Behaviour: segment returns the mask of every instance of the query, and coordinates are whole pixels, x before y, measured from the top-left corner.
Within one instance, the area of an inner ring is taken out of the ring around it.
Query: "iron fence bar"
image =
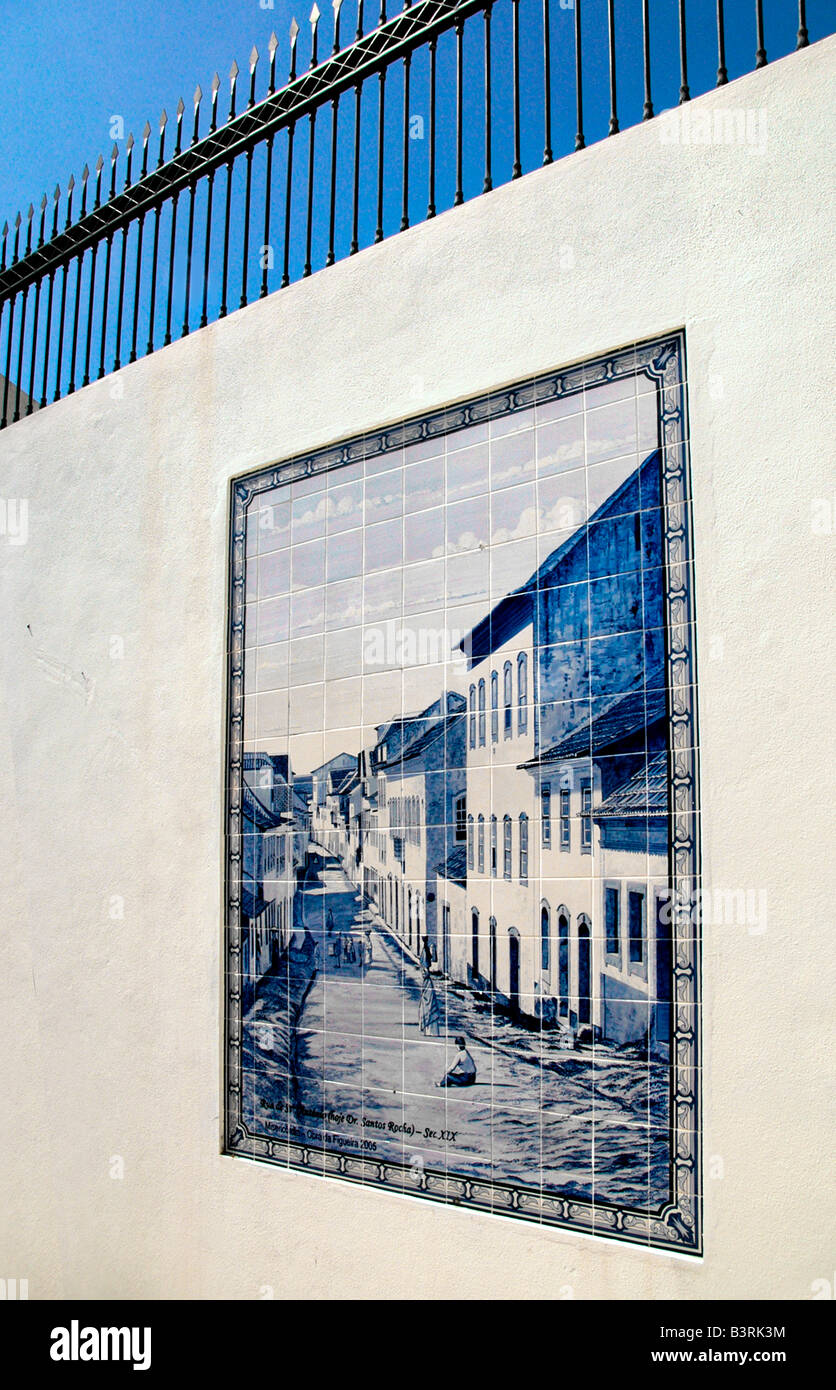
[[[679,97],[679,103],[682,104],[690,99],[687,71],[687,51],[686,28],[685,0],[679,0],[679,38],[681,79]]]
[[[767,56],[765,47],[763,9],[763,0],[756,0],[756,27],[757,35],[756,68],[761,68],[767,64]]]
[[[88,385],[90,381],[90,358],[92,341],[93,313],[95,298],[96,270],[98,247],[98,243],[93,246],[91,253],[91,263],[86,332],[84,373],[82,381],[82,387]]]
[[[650,45],[649,14],[649,0],[642,0],[642,28],[643,50],[644,99],[643,110],[643,120],[651,119],[654,115],[652,102],[651,87]]]
[[[514,156],[512,174],[512,180],[520,177],[522,172],[520,150],[520,104],[519,81],[519,0],[512,0],[512,31],[513,105],[513,144]]]
[[[409,52],[403,58],[404,76],[403,101],[403,143],[402,212],[400,230],[406,230],[409,226],[409,212],[408,208],[409,186],[409,109],[411,56]]]
[[[24,290],[18,344],[17,371],[15,385],[15,403],[13,415],[13,423],[20,420],[21,383],[23,364],[27,309],[29,292],[28,284]]]
[[[581,0],[575,0],[574,9],[575,78],[576,96],[576,126],[575,151],[585,148],[583,125],[582,53],[581,30]]]
[[[229,259],[229,238],[231,211],[231,193],[234,159],[226,165],[225,214],[224,229],[222,278],[221,293],[221,302],[218,316],[223,319],[227,314],[227,298]]]
[[[543,0],[542,12],[543,16],[544,70],[544,148],[543,165],[551,164],[553,156],[551,141],[551,71],[550,48],[550,0]]]
[[[113,240],[113,232],[107,236],[106,249],[105,272],[103,290],[102,319],[100,342],[100,358],[97,376],[100,380],[105,374],[106,334],[107,330],[109,295]]]
[[[385,92],[386,74],[386,68],[381,68],[379,74],[378,134],[377,189],[377,222],[374,241],[378,243],[383,240],[383,235],[384,155]]]
[[[726,85],[728,78],[725,56],[725,33],[724,10],[724,0],[717,0],[716,7],[716,13],[718,48],[718,64],[716,86]]]
[[[456,26],[456,177],[454,205],[458,206],[463,203],[463,23],[459,22]]]
[[[488,3],[485,8],[484,15],[484,75],[485,97],[485,135],[484,139],[485,147],[485,171],[483,185],[483,192],[488,192],[492,190],[492,123],[491,100],[491,23],[492,3]]]
[[[42,279],[38,278],[36,285],[35,304],[33,314],[33,330],[30,359],[28,397],[26,411],[27,416],[32,413],[34,406],[34,396],[39,320]]]
[[[798,27],[796,48],[799,49],[808,46],[809,42],[808,31],[806,25],[806,0],[799,0],[798,7]]]
[[[608,0],[608,50],[610,101],[610,114],[608,134],[612,135],[619,132],[619,124],[617,114],[616,72],[615,31],[614,12],[614,0]]]
[[[429,144],[428,199],[427,220],[431,219],[436,216],[435,195],[436,135],[436,80],[437,40],[435,36],[429,42],[430,62],[430,100],[429,117],[430,121]]]
[[[45,330],[46,334],[43,358],[43,367],[41,393],[39,404],[41,408],[45,408],[47,401],[48,379],[48,372],[50,356],[51,325],[53,305],[55,271],[49,273],[49,286],[47,304]]]
[[[141,213],[137,225],[138,231],[135,275],[133,322],[129,362],[134,362],[137,357],[136,345],[138,328],[138,319],[140,299],[139,294],[141,279],[141,269],[144,226],[144,213]]]
[[[71,218],[63,233],[33,252],[23,268],[9,266],[0,275],[0,296],[17,290],[23,283],[101,239],[107,230],[138,219],[139,212],[152,210],[157,202],[188,186],[192,178],[200,179],[261,142],[269,134],[289,125],[355,85],[357,81],[389,66],[436,35],[453,27],[457,19],[482,10],[485,0],[421,0],[338,53],[322,60],[318,66],[292,78],[286,86],[235,116],[233,91],[232,115],[226,122],[155,169],[144,169],[141,178],[115,198],[71,225]]]
[[[352,237],[349,254],[356,254],[359,250],[359,183],[362,83],[358,81],[355,92],[355,113],[353,167]],[[362,0],[360,0],[359,14],[362,23]]]
[[[313,201],[315,169],[316,110],[312,110],[309,117],[309,149],[308,172],[308,186],[306,228],[306,252],[303,273],[304,278],[312,274],[312,237],[313,215]]]
[[[73,317],[73,328],[71,346],[70,371],[70,379],[67,392],[68,395],[73,394],[75,390],[75,378],[78,343],[81,288],[84,258],[86,253],[82,251],[76,258],[76,272]]]
[[[333,265],[335,261],[336,186],[337,174],[337,146],[338,104],[339,100],[336,96],[332,102],[330,169],[329,220],[329,238],[326,265]]]

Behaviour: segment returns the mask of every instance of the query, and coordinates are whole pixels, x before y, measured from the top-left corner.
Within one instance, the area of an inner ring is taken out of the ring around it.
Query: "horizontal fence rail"
[[[270,292],[480,193],[708,90],[809,42],[805,0],[780,0],[775,42],[767,33],[763,0],[744,0],[751,19],[751,48],[741,53],[737,22],[731,58],[726,12],[743,0],[511,0],[417,0],[389,18],[382,0],[367,32],[363,0],[357,0],[349,42],[343,45],[348,4],[334,0],[330,44],[324,42],[318,5],[311,10],[304,68],[298,23],[290,25],[288,79],[277,87],[278,39],[269,39],[265,94],[257,96],[260,56],[254,47],[245,80],[233,62],[226,91],[216,73],[207,102],[198,86],[189,111],[181,99],[172,122],[164,111],[155,130],[150,125],[80,175],[2,228],[0,244],[0,429]],[[711,19],[710,65],[705,37]]]

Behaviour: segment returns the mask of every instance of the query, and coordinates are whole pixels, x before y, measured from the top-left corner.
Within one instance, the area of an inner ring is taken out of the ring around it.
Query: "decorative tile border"
[[[676,333],[549,374],[277,464],[232,481],[229,611],[226,835],[225,1022],[225,1153],[479,1210],[682,1253],[702,1254],[700,987],[700,939],[692,907],[701,882],[698,807],[698,750],[691,533],[684,333]],[[249,503],[265,491],[414,443],[630,375],[643,376],[656,388],[661,441],[664,508],[663,539],[666,579],[669,752],[669,879],[674,899],[672,1039],[670,1073],[670,1199],[655,1212],[549,1194],[499,1181],[488,1182],[427,1168],[417,1174],[407,1165],[320,1150],[250,1131],[242,1118],[241,1066],[242,1020],[241,951],[241,904],[237,888],[242,862],[245,564],[246,516]]]

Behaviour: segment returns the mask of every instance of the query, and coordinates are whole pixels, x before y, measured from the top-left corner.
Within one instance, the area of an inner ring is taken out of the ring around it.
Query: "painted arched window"
[[[528,882],[528,818],[526,814],[522,813],[519,818],[519,877],[521,882]]]
[[[472,962],[472,976],[474,980],[479,976],[479,914],[477,910],[473,908],[471,916],[471,940]]]
[[[498,852],[497,817],[492,814],[490,822],[490,869],[492,877],[496,877],[498,869]]]
[[[528,661],[526,653],[521,652],[517,659],[518,716],[518,735],[527,732],[528,708]]]
[[[484,678],[479,680],[478,691],[478,740],[480,746],[484,746],[486,742],[486,686]]]
[[[476,745],[476,689],[475,685],[471,685],[469,691],[469,746],[474,749]]]
[[[498,674],[495,669],[491,674],[491,734],[492,742],[497,742],[499,737],[498,687]]]
[[[484,817],[481,813],[478,818],[477,843],[477,864],[479,873],[484,873],[485,867],[485,824]]]
[[[541,908],[541,966],[543,971],[548,973],[550,966],[550,914],[548,906],[545,902]]]
[[[474,820],[472,814],[469,814],[467,818],[467,862],[468,868],[472,870],[474,867]]]
[[[566,1016],[568,1012],[569,978],[569,921],[567,912],[561,911],[558,920],[558,979],[559,1011],[561,1016]]]
[[[577,972],[578,1012],[578,1023],[589,1023],[591,1019],[591,925],[587,916],[583,915],[578,920],[578,949]]]
[[[510,816],[506,815],[503,821],[503,875],[505,879],[510,880],[512,876],[512,825]]]
[[[507,661],[504,666],[503,679],[503,718],[504,736],[509,739],[512,734],[512,665],[511,661]]]

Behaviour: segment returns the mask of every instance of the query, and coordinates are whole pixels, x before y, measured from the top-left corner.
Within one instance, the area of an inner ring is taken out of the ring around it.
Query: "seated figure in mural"
[[[455,1043],[458,1050],[453,1063],[441,1081],[436,1084],[441,1087],[456,1086],[469,1086],[475,1084],[477,1071],[475,1063],[466,1046],[466,1040],[464,1036],[456,1036]]]

